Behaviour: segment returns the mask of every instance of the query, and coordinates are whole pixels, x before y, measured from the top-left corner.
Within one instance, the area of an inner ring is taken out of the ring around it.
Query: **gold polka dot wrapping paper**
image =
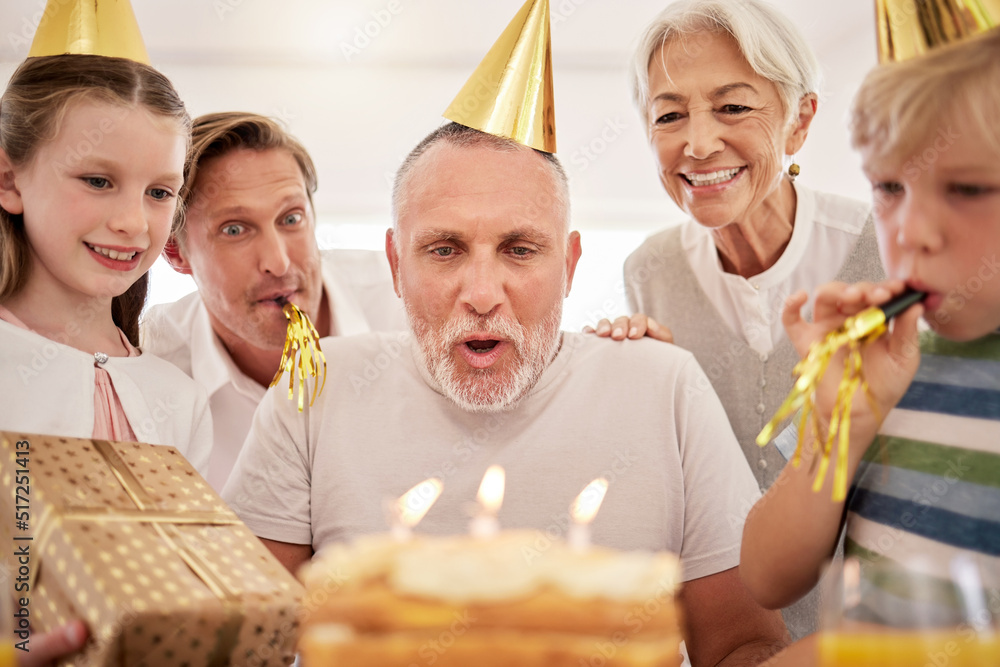
[[[0,432],[0,509],[6,518],[14,515],[16,459],[26,460],[30,485],[30,529],[20,532],[11,518],[0,522],[0,536],[10,568],[15,544],[30,546],[30,592],[16,594],[28,598],[31,623],[35,632],[49,630],[76,618],[86,621],[92,637],[83,651],[58,663],[65,666],[153,666],[288,665],[294,660],[302,587],[173,447]],[[31,443],[28,457],[14,443],[25,440]],[[30,542],[13,538],[31,536]]]

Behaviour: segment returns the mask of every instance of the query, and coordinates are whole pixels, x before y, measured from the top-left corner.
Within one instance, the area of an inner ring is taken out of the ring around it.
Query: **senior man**
[[[142,348],[173,363],[205,387],[209,395],[215,431],[207,481],[215,488],[222,489],[248,432],[254,412],[279,365],[287,328],[282,306],[287,299],[310,315],[321,336],[348,335],[376,330],[406,329],[405,316],[393,291],[388,264],[381,252],[352,250],[318,251],[312,199],[317,183],[314,164],[303,146],[271,119],[254,114],[235,112],[204,115],[194,121],[192,151],[186,167],[183,201],[186,211],[184,224],[169,241],[163,255],[176,271],[192,276],[199,290],[174,303],[152,307],[144,319]]]
[[[403,163],[394,188],[394,228],[387,233],[386,248],[396,288],[406,307],[413,335],[378,334],[323,341],[330,364],[326,387],[313,406],[300,414],[283,389],[266,395],[223,496],[287,568],[294,570],[326,544],[387,529],[382,504],[427,477],[441,477],[445,490],[419,527],[430,533],[459,533],[467,530],[469,504],[488,465],[501,464],[507,471],[506,493],[499,520],[506,527],[544,530],[558,523],[577,492],[598,475],[610,476],[610,488],[593,526],[593,541],[625,549],[669,550],[681,554],[686,582],[681,593],[692,665],[756,664],[785,642],[781,616],[758,607],[746,594],[737,572],[744,504],[759,494],[715,393],[690,353],[649,339],[616,343],[559,331],[561,312],[581,251],[579,234],[568,230],[568,193],[565,176],[555,157],[452,123],[430,134]]]

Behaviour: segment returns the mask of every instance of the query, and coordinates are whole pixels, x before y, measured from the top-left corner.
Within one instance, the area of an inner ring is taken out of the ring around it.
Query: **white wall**
[[[324,246],[381,248],[384,230],[389,224],[389,180],[402,157],[423,136],[442,121],[440,115],[472,71],[476,59],[400,58],[347,63],[337,57],[282,59],[269,64],[266,59],[214,58],[208,67],[172,52],[159,58],[151,44],[152,61],[173,80],[193,115],[222,110],[247,110],[280,117],[312,152],[319,170],[320,190],[316,203]],[[594,316],[626,312],[620,272],[623,258],[651,232],[682,220],[682,215],[661,190],[637,115],[632,109],[626,85],[624,48],[614,53],[564,59],[555,54],[555,87],[559,153],[571,177],[574,225],[582,231],[584,252],[563,322],[574,330]],[[844,119],[848,102],[865,71],[874,64],[873,27],[859,23],[843,34],[829,34],[817,46],[827,79],[817,119],[798,161],[802,167],[802,183],[865,200],[869,194],[847,140]],[[153,301],[169,300],[194,287],[187,279],[175,279],[165,267],[156,268],[153,279]],[[13,57],[0,62],[0,79],[7,80],[17,64]],[[634,35],[649,17],[636,16]],[[388,34],[378,46],[393,47]],[[552,28],[556,41],[560,26]],[[806,26],[814,34],[818,26]]]

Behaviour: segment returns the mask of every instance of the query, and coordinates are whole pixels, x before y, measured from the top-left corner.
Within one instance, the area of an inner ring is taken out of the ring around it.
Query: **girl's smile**
[[[69,103],[55,137],[43,144],[28,164],[14,168],[14,189],[3,193],[3,207],[12,214],[22,214],[32,258],[27,284],[18,299],[29,298],[71,311],[78,305],[95,298],[103,302],[123,293],[150,268],[167,239],[176,210],[187,140],[174,122],[140,107],[125,107],[84,99]]]

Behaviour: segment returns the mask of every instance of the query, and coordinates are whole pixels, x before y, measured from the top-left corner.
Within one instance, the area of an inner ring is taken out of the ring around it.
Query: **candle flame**
[[[400,523],[407,528],[412,528],[420,522],[441,494],[443,487],[441,480],[434,478],[430,478],[414,486],[400,497],[397,502],[397,508]]]
[[[601,477],[588,484],[575,500],[571,508],[571,515],[574,521],[580,524],[588,524],[592,521],[599,509],[602,503],[608,488],[608,482],[605,478]]]
[[[490,514],[495,516],[498,512],[502,504],[504,494],[505,480],[505,473],[503,468],[497,464],[489,467],[484,476],[478,491],[477,498],[482,508]]]

